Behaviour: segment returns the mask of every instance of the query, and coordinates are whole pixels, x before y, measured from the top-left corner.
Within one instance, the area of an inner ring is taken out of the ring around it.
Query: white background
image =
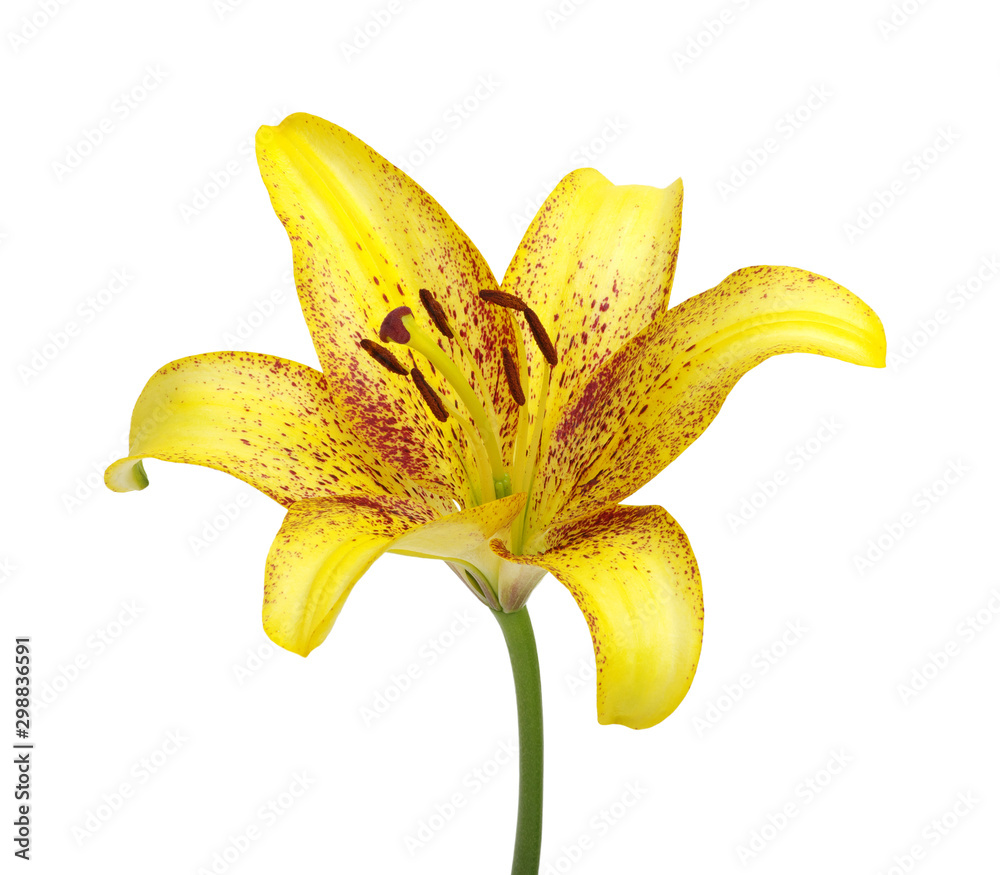
[[[995,872],[1000,785],[996,664],[1000,653],[1000,579],[996,570],[998,229],[996,4],[984,2],[768,2],[479,4],[440,0],[330,3],[262,0],[154,4],[10,0],[1,14],[2,192],[0,199],[5,499],[0,547],[3,743],[13,740],[13,636],[31,635],[34,658],[33,858],[27,872],[508,872],[513,833],[517,771],[502,750],[515,736],[513,691],[502,637],[491,618],[440,563],[386,556],[358,585],[328,641],[307,660],[269,648],[259,620],[264,557],[283,516],[281,507],[217,471],[151,462],[146,492],[115,496],[99,484],[104,465],[123,453],[131,408],[147,377],[164,363],[191,353],[237,347],[317,362],[288,280],[291,254],[248,149],[255,128],[302,109],[340,123],[408,170],[450,211],[501,275],[535,207],[564,172],[592,164],[617,183],[686,184],[685,226],[673,300],[703,291],[746,264],[792,264],[830,276],[863,297],[885,322],[891,365],[881,372],[808,355],[771,359],[740,382],[706,435],[631,501],[663,504],[687,529],[703,574],[707,618],[702,661],[688,698],[663,725],[640,732],[597,725],[588,628],[567,591],[549,577],[529,600],[542,664],[547,744],[544,872],[783,873]],[[10,859],[14,800],[2,790],[3,855]],[[118,271],[128,283],[92,307]],[[447,818],[435,811],[457,793],[464,805]],[[398,679],[413,664],[420,676],[401,691]]]

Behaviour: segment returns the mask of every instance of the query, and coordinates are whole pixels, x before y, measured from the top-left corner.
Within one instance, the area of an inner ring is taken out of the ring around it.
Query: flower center
[[[458,397],[464,409],[440,397],[417,367],[407,370],[387,347],[366,339],[361,342],[362,348],[385,368],[396,375],[409,377],[437,421],[444,422],[451,418],[461,427],[477,461],[478,483],[470,476],[473,503],[478,504],[524,491],[531,493],[551,370],[558,360],[555,348],[538,315],[519,297],[501,291],[483,290],[479,296],[489,303],[515,311],[521,315],[544,360],[544,375],[533,412],[526,408],[527,392],[523,376],[527,371],[522,334],[517,332],[514,350],[505,346],[500,350],[506,384],[518,408],[518,424],[512,460],[506,465],[500,449],[498,420],[493,399],[488,394],[482,400],[472,388],[462,368],[443,350],[434,337],[419,326],[411,309],[405,306],[394,309],[384,318],[378,336],[383,344],[395,343],[406,346],[423,357],[441,374]],[[456,345],[479,387],[487,385],[475,358],[451,329],[444,310],[428,289],[420,289],[420,300],[437,331]],[[527,507],[519,524],[515,526],[514,543],[520,549],[529,513]]]

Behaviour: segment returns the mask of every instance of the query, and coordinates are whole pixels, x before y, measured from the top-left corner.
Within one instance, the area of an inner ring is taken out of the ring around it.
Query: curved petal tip
[[[106,469],[104,478],[106,486],[113,491],[120,493],[143,490],[150,484],[141,459],[137,460],[127,457],[113,463]]]

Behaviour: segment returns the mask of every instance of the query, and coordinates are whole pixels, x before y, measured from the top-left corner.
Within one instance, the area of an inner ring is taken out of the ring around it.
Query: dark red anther
[[[412,316],[412,311],[409,307],[401,306],[391,311],[385,318],[379,330],[379,336],[383,343],[391,341],[402,344],[408,343],[410,339],[410,333],[403,324],[402,319],[406,316]]]
[[[517,404],[522,407],[525,403],[525,398],[521,384],[517,363],[513,355],[506,346],[502,350],[502,354],[505,376],[512,396]]]
[[[445,338],[453,338],[453,333],[448,323],[446,314],[444,310],[428,289],[420,289],[419,294],[421,302],[427,312],[438,330]]]
[[[548,364],[553,367],[558,363],[558,359],[555,348],[540,320],[536,312],[532,308],[527,308],[524,313],[526,319],[533,337]]]
[[[433,388],[429,385],[421,372],[417,368],[413,368],[410,373],[415,385],[426,403],[437,420],[444,423],[448,418],[448,413],[442,401]]]
[[[400,363],[390,350],[368,339],[363,339],[360,343],[361,347],[374,359],[385,368],[389,371],[397,375],[406,376],[408,373],[407,369]]]
[[[479,293],[480,298],[492,304],[522,312],[526,311],[528,308],[527,304],[519,297],[515,295],[500,291],[488,290],[481,290]]]

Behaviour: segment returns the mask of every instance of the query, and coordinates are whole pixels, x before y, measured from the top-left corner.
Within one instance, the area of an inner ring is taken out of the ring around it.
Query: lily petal
[[[582,381],[623,344],[644,329],[669,300],[680,240],[683,188],[680,178],[664,189],[637,185],[614,185],[595,169],[580,169],[565,176],[539,210],[525,234],[505,274],[502,290],[521,297],[538,315],[553,342],[558,356],[546,402],[546,419],[558,419],[562,409],[573,401]],[[545,372],[541,351],[528,341],[525,351],[529,370],[529,409],[535,410]]]
[[[330,396],[329,383],[322,373],[302,364],[272,356],[246,352],[218,352],[188,357],[166,365],[149,380],[136,403],[131,422],[129,454],[108,467],[104,480],[112,490],[121,492],[144,488],[148,484],[140,460],[149,458],[207,466],[234,475],[285,506],[304,498],[334,494],[388,494],[425,498],[426,493],[391,469],[341,427],[342,414]]]
[[[703,607],[700,575],[688,539],[677,523],[663,508],[618,506],[555,528],[546,535],[551,546],[539,555],[514,556],[496,539],[491,544],[504,560],[546,568],[568,588],[589,623],[597,668],[597,711],[601,724],[618,723],[637,729],[652,727],[674,711],[692,684],[700,653],[703,627]]]
[[[388,550],[464,563],[495,533],[510,523],[523,508],[526,496],[522,493],[443,516],[424,502],[392,497],[341,497],[300,501],[290,508],[269,553],[266,568],[263,620],[265,631],[275,643],[305,657],[326,638],[354,585],[378,557]]]
[[[547,434],[547,456],[536,478],[536,501],[532,519],[533,530],[542,530],[554,519],[572,518],[622,500],[659,473],[709,426],[735,383],[752,368],[774,355],[796,352],[814,353],[861,365],[884,367],[886,346],[884,330],[876,314],[856,296],[828,278],[792,267],[758,266],[737,270],[714,288],[661,312],[647,330],[625,345],[601,367]]]
[[[466,468],[476,463],[459,428],[438,425],[412,382],[386,372],[358,347],[362,340],[374,338],[387,312],[404,305],[424,319],[418,291],[426,287],[436,297],[465,345],[477,358],[486,386],[475,386],[474,368],[464,367],[478,395],[495,399],[503,447],[510,448],[516,429],[516,404],[505,389],[501,348],[514,345],[514,328],[509,314],[480,300],[480,288],[495,288],[495,279],[481,254],[443,208],[412,179],[350,133],[320,118],[302,113],[289,116],[277,127],[261,127],[256,138],[258,162],[274,208],[291,241],[299,299],[324,373],[337,378],[330,388],[352,427],[387,462],[420,482],[436,483],[443,495],[463,501],[466,495]],[[456,395],[438,372],[426,375],[436,393],[454,401]],[[437,339],[454,361],[462,359],[458,340]],[[403,365],[427,368],[406,349]]]

